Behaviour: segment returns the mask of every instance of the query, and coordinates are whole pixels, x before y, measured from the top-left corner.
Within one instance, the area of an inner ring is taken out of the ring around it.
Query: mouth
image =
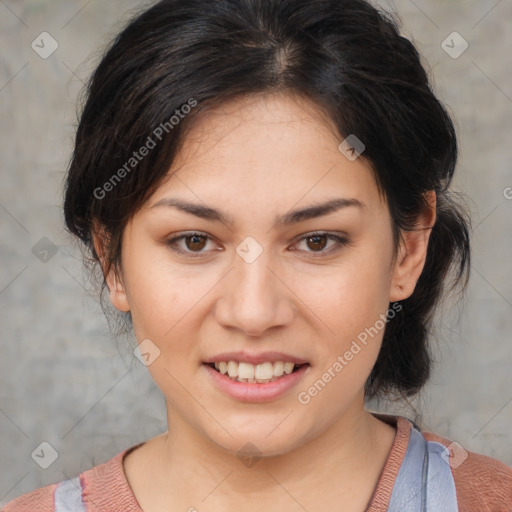
[[[222,362],[205,362],[204,365],[208,366],[218,373],[236,382],[258,384],[263,384],[270,383],[297,372],[303,368],[311,365],[308,363],[296,364],[289,362],[278,361],[276,362],[267,362],[255,365],[249,363],[232,361],[224,361]]]

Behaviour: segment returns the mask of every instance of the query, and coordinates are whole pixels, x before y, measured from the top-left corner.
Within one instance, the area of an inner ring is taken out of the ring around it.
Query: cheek
[[[160,348],[164,359],[171,359],[166,356],[170,353],[174,363],[179,353],[184,357],[190,354],[194,350],[193,337],[197,337],[201,322],[208,313],[209,296],[220,283],[222,273],[207,269],[201,265],[179,265],[171,261],[167,254],[159,248],[154,250],[144,250],[140,249],[132,251],[126,262],[126,269],[128,276],[128,290],[134,330],[138,341],[149,338]]]
[[[162,340],[172,334],[178,324],[193,308],[200,298],[200,291],[193,281],[185,279],[169,271],[159,271],[158,266],[154,266],[149,270],[142,273],[136,278],[131,280],[130,295],[130,302],[134,329],[138,339],[149,337],[158,340]]]
[[[388,263],[375,251],[359,251],[338,266],[300,280],[296,285],[301,287],[298,294],[307,306],[323,321],[328,331],[335,337],[341,340],[358,334],[361,330],[374,324],[381,314],[387,310],[389,303],[390,281],[390,275]]]
[[[352,257],[348,258],[338,267],[320,279],[308,279],[304,281],[301,296],[307,297],[307,311],[314,311],[315,322],[320,330],[316,334],[316,350],[318,362],[314,377],[308,385],[314,386],[304,399],[325,404],[331,400],[348,404],[364,385],[377,359],[386,325],[386,315],[389,305],[389,266],[384,254],[374,249],[362,251]]]
[[[156,250],[148,243],[131,243],[130,250],[126,250],[123,262],[127,296],[130,307],[135,334],[139,341],[146,338],[158,340],[183,316],[189,301],[188,296],[191,287],[185,285],[183,276],[178,275],[175,267],[171,266],[164,256],[165,251]]]
[[[348,265],[333,277],[312,283],[308,291],[309,307],[322,322],[316,322],[322,330],[316,334],[316,344],[315,351],[318,362],[310,379],[301,390],[302,394],[297,396],[298,402],[309,407],[309,411],[316,417],[320,418],[327,407],[339,412],[346,409],[363,388],[378,357],[386,324],[385,317],[389,304],[388,297],[387,277],[375,259],[366,261],[367,265],[361,265],[362,261],[353,267]]]

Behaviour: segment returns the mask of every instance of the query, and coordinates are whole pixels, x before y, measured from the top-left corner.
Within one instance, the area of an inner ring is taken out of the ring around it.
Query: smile
[[[311,369],[311,365],[307,363],[296,364],[277,361],[273,363],[268,362],[255,365],[248,363],[232,361],[225,361],[216,363],[203,363],[202,366],[206,371],[210,381],[216,389],[238,401],[258,403],[275,400],[284,396],[298,385]],[[265,379],[259,379],[254,377],[270,375],[270,368],[272,368],[272,377]],[[228,374],[230,368],[232,375]],[[278,375],[273,375],[275,370]],[[247,375],[253,377],[248,379]],[[221,372],[221,363],[223,372]]]
[[[246,362],[228,361],[222,361],[214,363],[208,363],[210,367],[234,381],[248,383],[260,383],[260,384],[272,382],[280,378],[284,375],[288,375],[298,370],[303,365],[295,364],[292,362],[277,361],[272,363],[270,361],[255,365]]]

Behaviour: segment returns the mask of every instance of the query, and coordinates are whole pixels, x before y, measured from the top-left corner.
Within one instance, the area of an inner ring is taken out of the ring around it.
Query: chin
[[[222,449],[240,458],[243,462],[246,458],[255,460],[264,457],[269,457],[283,455],[288,453],[294,449],[294,444],[290,443],[291,435],[286,435],[286,439],[283,435],[272,434],[268,435],[266,429],[263,434],[262,431],[256,429],[252,431],[247,428],[244,434],[238,432],[231,437],[222,439],[209,438]]]

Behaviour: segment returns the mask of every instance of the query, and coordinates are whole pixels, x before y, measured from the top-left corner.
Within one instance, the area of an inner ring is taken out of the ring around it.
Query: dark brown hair
[[[293,92],[313,100],[332,120],[339,131],[340,141],[354,133],[366,146],[363,156],[373,168],[377,185],[389,204],[397,248],[401,230],[413,230],[418,213],[426,207],[425,192],[434,189],[437,195],[437,218],[430,237],[426,263],[412,296],[400,302],[401,310],[386,325],[381,352],[366,384],[366,397],[393,394],[409,396],[418,392],[430,376],[431,358],[428,344],[432,318],[453,268],[452,289],[459,283],[465,291],[470,267],[469,218],[449,190],[458,155],[456,135],[450,116],[433,92],[419,55],[412,43],[400,35],[398,22],[390,14],[378,10],[363,0],[163,0],[133,17],[108,47],[88,84],[66,183],[64,210],[67,229],[84,243],[94,263],[99,261],[90,236],[95,225],[102,227],[106,242],[105,274],[109,268],[120,268],[122,234],[126,224],[167,176],[179,148],[197,115],[238,96],[278,91]],[[143,159],[133,156],[145,146]]]

